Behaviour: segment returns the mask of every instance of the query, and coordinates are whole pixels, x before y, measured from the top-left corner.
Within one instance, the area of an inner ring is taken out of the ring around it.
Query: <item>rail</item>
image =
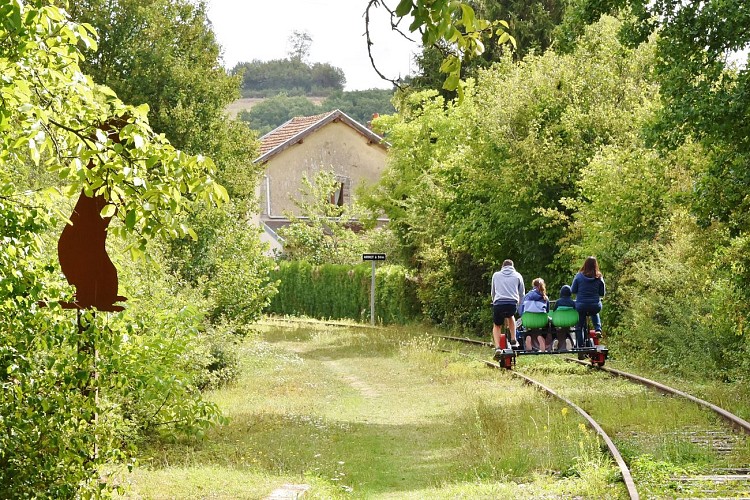
[[[589,426],[594,429],[606,444],[611,455],[618,465],[624,482],[631,500],[639,500],[639,495],[629,469],[622,456],[612,440],[598,423],[583,409],[571,401],[545,385],[525,375],[516,372],[510,371],[512,375],[558,399],[572,408],[585,419]],[[460,355],[476,361],[481,361],[486,365],[493,368],[504,370],[499,364],[490,361],[484,360],[462,353],[456,353]],[[475,341],[453,337],[452,340],[463,341],[470,343],[480,343],[479,341]],[[454,353],[454,351],[441,349],[442,352]]]
[[[664,393],[672,394],[687,399],[713,411],[729,423],[733,427],[750,435],[750,422],[747,421],[718,406],[689,394],[679,390],[640,376],[614,369],[605,367],[597,367],[573,358],[565,358],[565,361],[581,364],[600,370],[604,371],[610,374],[631,380]]]

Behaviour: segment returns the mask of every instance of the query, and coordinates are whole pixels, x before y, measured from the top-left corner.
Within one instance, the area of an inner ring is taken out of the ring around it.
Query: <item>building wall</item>
[[[272,157],[266,164],[266,178],[261,181],[260,190],[261,219],[265,220],[282,216],[286,210],[299,216],[297,208],[289,197],[298,198],[303,173],[311,180],[319,170],[333,171],[345,185],[344,203],[350,203],[353,191],[362,183],[373,184],[378,180],[385,166],[386,160],[386,149],[376,144],[368,144],[368,139],[347,125],[339,122],[332,122],[305,137],[302,142],[291,146]]]

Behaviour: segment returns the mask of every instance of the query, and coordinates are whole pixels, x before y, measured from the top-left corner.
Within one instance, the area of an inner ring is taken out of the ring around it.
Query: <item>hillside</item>
[[[249,110],[254,106],[268,98],[242,98],[233,102],[225,108],[231,118],[235,118],[239,112]],[[320,105],[327,97],[318,96],[309,96],[308,98],[313,104]]]

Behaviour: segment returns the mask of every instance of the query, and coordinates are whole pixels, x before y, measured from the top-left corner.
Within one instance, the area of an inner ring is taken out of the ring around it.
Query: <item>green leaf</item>
[[[127,229],[131,230],[135,227],[136,217],[136,213],[135,209],[130,209],[132,210],[129,210],[125,218],[125,225]]]
[[[458,75],[456,74],[450,74],[446,79],[443,85],[443,88],[447,90],[456,90],[459,84],[460,79]]]
[[[413,3],[412,0],[401,0],[396,8],[395,12],[398,17],[403,17],[410,13],[413,7]]]
[[[462,17],[461,21],[465,27],[467,31],[473,31],[475,22],[475,15],[474,11],[470,5],[462,3],[461,5]]]
[[[450,55],[443,61],[440,67],[440,72],[445,73],[453,73],[460,70],[460,61],[455,55]]]
[[[100,213],[100,214],[102,218],[109,218],[113,216],[115,214],[116,210],[116,206],[113,204],[106,204],[102,209]]]

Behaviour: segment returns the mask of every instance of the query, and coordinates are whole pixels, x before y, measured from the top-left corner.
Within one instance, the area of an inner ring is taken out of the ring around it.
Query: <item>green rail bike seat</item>
[[[566,306],[559,307],[551,313],[552,324],[556,327],[560,328],[571,327],[575,326],[579,320],[579,315],[575,308]]]
[[[534,329],[547,328],[549,319],[547,313],[524,312],[522,316],[522,324],[525,328],[530,329]]]

